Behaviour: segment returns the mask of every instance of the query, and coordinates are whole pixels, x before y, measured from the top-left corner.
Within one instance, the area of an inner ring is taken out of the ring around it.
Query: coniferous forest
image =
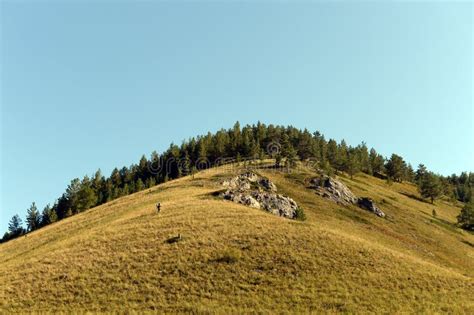
[[[138,163],[128,167],[114,168],[110,176],[104,176],[99,169],[90,177],[86,175],[81,179],[77,178],[73,179],[63,193],[52,205],[47,204],[41,212],[34,202],[26,212],[25,226],[19,215],[12,216],[8,230],[0,241],[4,242],[44,226],[123,196],[131,194],[164,182],[197,172],[197,171],[231,162],[242,162],[260,160],[268,158],[274,159],[276,167],[295,167],[299,161],[312,161],[323,171],[328,174],[344,172],[351,177],[360,172],[379,177],[391,182],[400,182],[407,181],[416,184],[422,197],[432,203],[442,197],[466,203],[458,217],[459,227],[469,230],[474,230],[474,209],[472,195],[474,184],[474,172],[464,172],[459,175],[442,176],[429,171],[422,163],[415,169],[400,156],[394,153],[389,157],[382,156],[373,148],[369,149],[364,142],[356,146],[351,146],[343,140],[338,143],[332,139],[326,139],[321,133],[298,129],[291,126],[286,127],[259,123],[242,127],[237,121],[232,128],[202,135],[183,142],[180,146],[173,144],[163,153],[153,152],[149,158],[142,156]]]

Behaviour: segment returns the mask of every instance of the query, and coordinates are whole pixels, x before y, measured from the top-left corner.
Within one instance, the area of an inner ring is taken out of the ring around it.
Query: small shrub
[[[170,238],[166,240],[166,243],[171,244],[179,242],[183,239],[182,238],[181,234],[177,234],[179,235]]]
[[[304,221],[306,220],[306,216],[303,209],[300,207],[298,207],[295,211],[295,219],[300,221]]]
[[[220,257],[215,260],[216,262],[232,264],[232,263],[236,263],[241,258],[241,254],[238,250],[232,249],[228,249],[230,250],[225,251]]]

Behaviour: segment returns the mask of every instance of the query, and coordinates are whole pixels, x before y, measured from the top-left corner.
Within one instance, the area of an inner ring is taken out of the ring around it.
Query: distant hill
[[[462,203],[446,196],[432,203],[421,197],[415,184],[407,182],[388,181],[360,172],[339,172],[339,177],[356,195],[372,198],[386,215],[384,219],[353,205],[340,205],[317,194],[307,186],[308,179],[317,175],[314,166],[297,156],[294,167],[290,172],[273,168],[274,160],[235,163],[201,171],[120,197],[48,225],[0,245],[0,312],[122,312],[126,311],[172,313],[176,312],[263,313],[283,312],[404,313],[474,313],[474,235],[457,227],[456,222]],[[255,172],[271,179],[281,193],[294,199],[305,212],[306,221],[288,219],[219,198],[223,180],[243,171],[247,167],[252,167]],[[161,202],[161,213],[157,213],[155,204]]]

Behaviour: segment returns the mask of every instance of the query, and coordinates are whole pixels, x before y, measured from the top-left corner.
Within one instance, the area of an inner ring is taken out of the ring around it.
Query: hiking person
[[[161,204],[159,201],[156,206],[158,214],[159,213],[160,213],[161,208]]]

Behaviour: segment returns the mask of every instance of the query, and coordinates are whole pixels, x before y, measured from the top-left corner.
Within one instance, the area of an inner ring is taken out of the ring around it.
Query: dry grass
[[[474,313],[472,298],[474,290],[474,236],[455,228],[453,224],[460,208],[444,201],[432,205],[416,200],[416,188],[408,184],[387,185],[384,181],[364,175],[343,179],[356,194],[373,198],[388,215],[388,219],[382,219],[356,207],[344,208],[319,197],[302,185],[304,178],[312,176],[310,169],[289,175],[263,170],[259,171],[273,180],[282,192],[294,198],[306,212],[307,220],[303,222],[288,220],[257,210],[214,198],[210,194],[221,188],[216,183],[217,179],[228,175],[224,168],[200,172],[195,179],[182,178],[112,202],[44,228],[19,239],[0,245],[0,312],[42,311],[91,312],[133,311],[247,313],[299,312],[390,313]],[[159,200],[162,205],[162,213],[156,214],[154,204]],[[431,216],[433,207],[439,215],[436,219]],[[179,233],[181,238],[170,243]]]

